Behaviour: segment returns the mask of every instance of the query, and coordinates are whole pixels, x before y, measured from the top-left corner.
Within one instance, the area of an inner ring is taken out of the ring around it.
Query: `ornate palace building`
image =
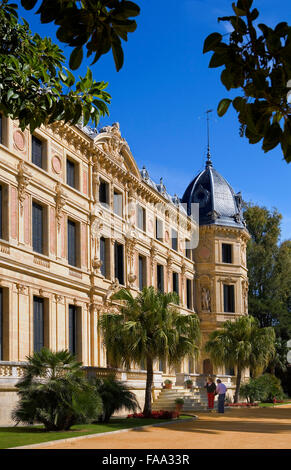
[[[185,314],[195,311],[199,315],[204,343],[208,334],[225,320],[247,314],[247,291],[246,244],[249,238],[241,213],[241,198],[213,167],[208,155],[205,169],[190,183],[182,199],[168,194],[162,180],[157,184],[152,181],[146,169],[139,170],[127,142],[122,138],[117,123],[97,131],[87,128],[58,124],[41,128],[31,135],[27,130],[22,132],[15,122],[0,116],[0,384],[0,424],[8,424],[16,399],[15,384],[21,375],[26,357],[44,346],[57,350],[68,348],[93,374],[104,374],[108,368],[104,346],[97,328],[99,316],[106,312],[118,309],[118,305],[110,300],[111,294],[123,286],[137,292],[145,286],[152,285],[165,292],[175,290],[180,296],[180,311]],[[170,379],[179,387],[189,376],[198,388],[205,374],[213,373],[219,375],[231,390],[235,379],[235,370],[212,370],[212,365],[202,350],[198,361],[185,360],[178,370],[169,370],[168,365],[157,361],[154,374],[154,396],[160,392],[164,379]],[[129,371],[117,370],[117,376],[128,383],[142,402],[146,375],[142,364],[133,364]],[[190,206],[199,203],[199,225],[190,214]]]

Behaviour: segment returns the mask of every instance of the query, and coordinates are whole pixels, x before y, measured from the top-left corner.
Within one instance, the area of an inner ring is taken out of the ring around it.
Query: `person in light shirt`
[[[224,407],[225,397],[227,389],[227,387],[222,383],[220,379],[217,379],[216,395],[217,393],[218,395],[218,413],[224,413]]]

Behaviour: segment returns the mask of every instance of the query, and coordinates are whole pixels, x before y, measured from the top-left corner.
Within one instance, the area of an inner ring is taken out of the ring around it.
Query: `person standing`
[[[208,377],[205,385],[204,388],[206,388],[208,400],[208,408],[210,411],[213,410],[214,406],[214,400],[215,396],[216,386],[213,379],[210,377]]]
[[[227,389],[225,385],[222,383],[220,379],[217,379],[216,395],[217,393],[218,395],[218,413],[224,413],[224,407],[225,397]]]

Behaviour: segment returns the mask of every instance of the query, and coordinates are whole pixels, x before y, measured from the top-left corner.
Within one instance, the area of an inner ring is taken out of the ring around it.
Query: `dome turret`
[[[233,189],[223,176],[214,169],[209,154],[208,156],[205,169],[196,176],[187,188],[181,200],[182,203],[187,203],[188,213],[191,214],[191,203],[199,203],[199,225],[211,225],[213,224],[241,228],[245,228],[245,223],[243,219],[241,208],[242,208],[242,200],[241,193],[235,194]]]

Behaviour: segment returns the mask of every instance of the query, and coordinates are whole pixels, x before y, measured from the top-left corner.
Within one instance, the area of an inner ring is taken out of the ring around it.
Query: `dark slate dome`
[[[239,228],[245,228],[245,223],[243,219],[241,208],[242,208],[242,200],[241,193],[236,194],[228,182],[213,167],[209,156],[206,164],[206,168],[194,178],[187,188],[181,200],[182,203],[187,203],[188,213],[191,214],[191,203],[199,203],[199,225],[210,225],[214,224]]]

